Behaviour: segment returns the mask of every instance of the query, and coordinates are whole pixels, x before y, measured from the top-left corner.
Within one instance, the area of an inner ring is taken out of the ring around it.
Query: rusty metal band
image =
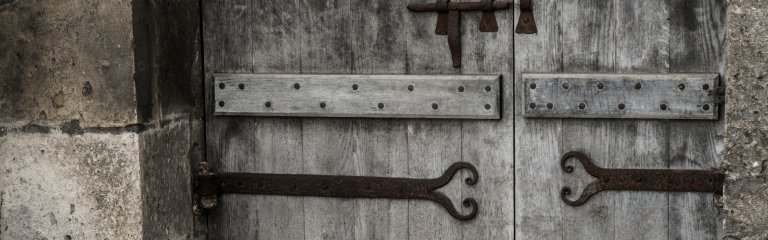
[[[450,166],[440,178],[430,179],[418,179],[379,177],[287,174],[233,173],[222,173],[197,176],[196,192],[197,196],[208,196],[231,193],[238,194],[329,197],[338,198],[375,198],[398,199],[417,199],[433,201],[443,206],[451,216],[459,220],[469,220],[476,217],[478,210],[478,202],[472,198],[467,198],[462,201],[462,205],[472,209],[468,214],[461,214],[446,195],[436,190],[448,184],[459,170],[466,169],[472,174],[463,181],[468,185],[475,185],[479,177],[477,170],[471,163],[459,162]]]
[[[725,178],[725,174],[714,170],[681,170],[659,169],[609,169],[597,167],[588,156],[580,152],[569,152],[562,156],[561,161],[561,166],[564,172],[571,173],[574,171],[574,167],[568,164],[570,158],[578,160],[584,168],[586,172],[598,179],[585,187],[579,197],[575,201],[567,198],[573,193],[569,187],[564,187],[561,191],[561,198],[567,205],[578,206],[587,202],[591,196],[599,192],[609,190],[649,191],[672,192],[711,192],[717,194],[722,194],[723,184]]]

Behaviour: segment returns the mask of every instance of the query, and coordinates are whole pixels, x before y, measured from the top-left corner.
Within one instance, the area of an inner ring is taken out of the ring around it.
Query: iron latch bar
[[[435,31],[436,35],[447,35],[453,65],[456,69],[461,66],[461,57],[462,53],[461,48],[460,12],[465,11],[483,11],[479,27],[480,32],[498,32],[498,26],[494,11],[509,9],[512,4],[504,1],[486,0],[482,0],[479,2],[461,2],[453,3],[448,0],[439,0],[435,3],[429,3],[409,4],[407,8],[411,11],[416,12],[438,12],[438,18]]]
[[[244,194],[323,197],[344,198],[373,198],[430,200],[443,206],[453,218],[464,221],[475,218],[478,210],[478,202],[472,198],[463,199],[462,206],[472,208],[468,214],[461,214],[453,205],[450,199],[444,194],[436,190],[448,184],[456,173],[460,170],[465,169],[471,171],[471,176],[467,177],[464,182],[468,185],[475,185],[479,177],[477,170],[472,164],[465,162],[457,162],[450,166],[440,178],[430,179],[420,179],[360,176],[344,176],[289,174],[235,173],[217,173],[201,172],[196,178],[195,194],[202,199],[211,199],[220,194]],[[203,208],[213,208],[215,204],[203,205]]]
[[[571,173],[574,171],[574,167],[568,164],[568,160],[572,158],[578,160],[585,169],[587,173],[597,178],[596,180],[585,187],[578,199],[574,200],[567,199],[572,192],[568,186],[561,189],[561,199],[567,204],[573,206],[579,206],[587,202],[591,196],[601,191],[612,190],[649,191],[674,192],[711,192],[722,196],[723,183],[725,178],[725,173],[714,170],[682,170],[660,169],[608,169],[595,166],[590,158],[581,152],[569,152],[562,156],[561,161],[561,166],[564,172]]]

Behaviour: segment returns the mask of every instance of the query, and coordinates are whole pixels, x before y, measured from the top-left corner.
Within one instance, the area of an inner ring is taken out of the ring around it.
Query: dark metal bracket
[[[478,211],[478,202],[472,198],[463,199],[462,206],[472,208],[468,214],[461,214],[454,206],[449,198],[437,190],[448,184],[458,171],[464,169],[469,170],[472,175],[463,181],[468,185],[475,185],[479,177],[477,170],[472,164],[465,162],[458,162],[451,165],[440,178],[430,179],[418,179],[379,177],[287,174],[233,173],[212,173],[208,172],[207,162],[201,165],[201,170],[196,179],[195,193],[200,199],[201,207],[207,209],[215,207],[217,195],[230,193],[241,194],[330,197],[337,198],[376,198],[399,199],[417,199],[433,201],[443,206],[453,218],[464,221],[475,218]]]
[[[725,174],[714,170],[680,170],[658,169],[607,169],[598,167],[593,164],[591,159],[582,153],[573,151],[565,154],[561,159],[561,168],[567,173],[572,173],[575,168],[567,163],[569,159],[573,158],[579,161],[589,174],[597,178],[596,180],[585,187],[580,197],[575,200],[569,200],[568,197],[572,193],[570,187],[564,187],[561,192],[561,199],[567,204],[573,206],[579,206],[587,202],[591,196],[601,191],[610,190],[649,191],[674,192],[711,192],[722,196],[723,182],[725,178]]]
[[[533,13],[532,5],[531,0],[520,0],[520,7],[521,11],[520,13],[520,17],[518,21],[518,25],[516,27],[516,33],[521,34],[534,34],[538,32]]]
[[[435,32],[438,35],[447,35],[453,64],[453,67],[457,68],[461,66],[461,57],[462,53],[461,48],[460,12],[467,11],[483,11],[479,28],[480,32],[498,32],[498,26],[494,11],[509,9],[512,4],[504,1],[486,0],[482,0],[479,2],[465,2],[451,3],[450,0],[439,0],[433,4],[409,4],[407,8],[411,11],[416,12],[438,12],[438,17]]]

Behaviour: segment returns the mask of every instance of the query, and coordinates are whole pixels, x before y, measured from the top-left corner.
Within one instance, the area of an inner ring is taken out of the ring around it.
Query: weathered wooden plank
[[[452,163],[462,160],[460,148],[461,140],[461,122],[457,120],[432,120],[410,119],[406,121],[408,132],[408,164],[409,176],[420,178],[431,178],[440,174]],[[417,13],[407,12],[405,22],[407,34],[403,36],[407,43],[406,62],[406,72],[410,74],[456,75],[461,74],[460,70],[452,67],[451,58],[446,37],[434,33],[437,17],[436,13]],[[443,208],[426,202],[409,200],[408,229],[408,239],[462,239],[462,225],[455,219],[447,217]],[[460,206],[461,188],[458,178],[454,178],[449,185],[440,190],[448,196],[456,206]],[[405,3],[428,2],[434,2],[429,0],[416,0],[412,1],[400,1]]]
[[[722,127],[718,127],[717,123],[701,121],[694,122],[676,122],[670,123],[670,134],[669,149],[670,153],[669,167],[675,169],[707,169],[717,167],[722,153]],[[716,205],[715,194],[709,193],[669,193],[669,239],[722,239],[722,218],[720,214],[720,210]]]
[[[615,44],[614,40],[616,36],[614,17],[616,13],[614,1],[563,1],[559,6],[560,16],[560,24],[569,27],[562,30],[563,55],[562,64],[562,71],[571,72],[612,72],[615,68]],[[614,226],[614,222],[619,221],[613,213],[614,199],[611,195],[593,196],[589,203],[576,208],[562,204],[563,233],[567,233],[565,239],[613,239],[617,232]],[[595,120],[591,119],[564,119],[562,125],[563,130],[559,146],[560,154],[572,151],[581,151],[590,155],[595,163],[603,166],[609,163],[613,158],[612,150],[608,147],[618,136],[608,119]],[[586,185],[593,181],[592,177],[587,174],[579,164],[575,164],[575,173],[565,174],[559,166],[558,161],[553,161],[554,167],[562,176],[560,187],[567,186],[573,189],[573,196],[578,196]],[[529,89],[530,85],[522,85],[522,89]],[[522,108],[528,107],[523,104]]]
[[[497,73],[502,75],[502,101],[505,111],[500,121],[485,121],[461,120],[461,141],[462,160],[473,163],[481,174],[479,183],[474,186],[462,185],[461,197],[466,198],[471,197],[479,200],[481,215],[470,223],[462,224],[462,239],[514,239],[514,233],[514,156],[514,113],[513,109],[514,95],[514,50],[512,46],[514,37],[514,10],[495,11],[499,27],[499,32],[479,32],[481,12],[470,12],[462,14],[463,53],[462,74],[482,74]]]
[[[670,5],[670,72],[723,72],[724,54],[723,48],[725,36],[724,34],[726,0],[704,1],[671,0]],[[724,129],[724,117],[717,121],[670,121],[669,168],[702,169],[718,166],[722,158],[723,144],[722,133]],[[670,193],[669,198],[669,239],[723,239],[722,218],[713,195],[708,193]]]
[[[405,52],[407,47],[404,39],[400,38],[407,30],[400,27],[403,23],[406,12],[396,10],[404,8],[406,3],[402,1],[370,0],[368,1],[351,1],[351,18],[352,24],[350,36],[353,42],[352,49],[354,53],[352,64],[352,74],[401,74],[405,72],[406,66]],[[408,156],[407,127],[403,120],[383,119],[354,119],[360,129],[357,134],[359,145],[355,161],[358,168],[356,172],[361,175],[375,176],[408,177]],[[396,200],[376,199],[368,201],[358,201],[358,210],[354,230],[356,239],[408,239],[408,201]]]
[[[718,112],[717,97],[715,91],[720,74],[713,74],[523,74],[526,91],[526,102],[521,102],[525,107],[524,117],[587,118],[624,118],[647,119],[718,119]]]
[[[523,118],[516,123],[517,140],[516,151],[516,219],[517,239],[659,239],[678,238],[675,232],[679,225],[674,223],[675,212],[666,208],[668,194],[664,193],[616,192],[594,197],[589,204],[575,208],[562,204],[559,200],[559,188],[551,186],[582,185],[591,180],[582,173],[563,176],[557,161],[564,151],[577,150],[587,152],[600,166],[620,168],[663,168],[674,165],[668,160],[671,152],[679,151],[680,145],[690,141],[672,137],[674,126],[667,121],[647,120],[627,120],[535,119]],[[536,14],[540,33],[529,41],[522,35],[516,36],[516,70],[520,72],[574,72],[663,73],[669,70],[670,62],[678,61],[682,64],[685,60],[674,60],[670,54],[670,23],[666,22],[670,7],[665,2],[609,1],[573,1],[554,2],[555,7],[538,2],[534,11],[543,11]],[[684,219],[693,230],[683,234],[693,239],[709,238],[704,229],[709,229],[703,221],[694,223]],[[718,72],[717,68],[707,68],[682,72]],[[555,183],[537,183],[527,178],[541,179],[554,179]],[[532,124],[552,123],[548,128],[531,128]],[[557,147],[559,151],[542,157],[549,147]],[[543,67],[528,67],[543,62],[548,62],[550,70]],[[543,24],[549,18],[560,18],[558,23]],[[518,113],[522,114],[526,104],[518,102]],[[528,49],[549,50],[542,53],[527,53]],[[690,55],[698,55],[698,51],[686,51]],[[698,120],[686,122],[698,124]],[[536,146],[525,146],[530,142]],[[700,136],[693,131],[692,135]]]
[[[616,72],[647,73],[666,73],[669,65],[669,31],[669,23],[666,19],[669,10],[666,1],[628,1],[616,0],[614,4],[616,9],[616,31],[615,68]],[[612,157],[606,167],[613,168],[665,168],[668,163],[668,121],[652,120],[634,120],[632,121],[614,121],[610,127],[616,132],[615,139],[610,146]],[[654,192],[619,192],[612,195],[614,202],[614,215],[617,220],[614,224],[616,234],[613,239],[668,239],[668,210],[661,206],[667,206],[667,194]]]
[[[299,36],[296,30],[298,19],[285,13],[295,11],[299,6],[293,1],[213,1],[203,1],[203,19],[205,58],[206,89],[214,89],[213,72],[241,73],[264,72],[299,72],[301,60],[294,50],[299,46]],[[215,102],[213,91],[206,91],[207,117],[207,158],[214,170],[240,172],[281,173],[303,173],[301,119],[216,117],[213,112]],[[304,235],[304,198],[272,196],[227,195],[220,198],[219,205],[209,216],[209,238],[214,239],[302,239]],[[280,35],[271,34],[279,26]]]
[[[496,75],[318,75],[267,74],[215,74],[216,114],[221,115],[337,117],[396,118],[445,118],[496,119],[500,117],[499,101],[500,89],[500,76]]]
[[[433,178],[442,174],[448,165],[461,160],[461,149],[457,146],[461,144],[460,122],[453,120],[445,121],[441,120],[436,124],[434,120],[408,120],[408,155],[409,176],[416,178]],[[431,202],[409,200],[408,223],[408,239],[462,239],[462,227],[457,220],[449,216],[444,208]],[[455,207],[461,206],[461,174],[456,174],[451,183],[439,190],[450,197]]]
[[[350,34],[348,30],[352,28],[350,16],[350,0],[301,0],[302,9],[293,13],[302,19],[300,52],[302,60],[300,73],[311,74],[329,73],[342,74],[352,74],[353,50],[354,43],[350,38]],[[355,122],[342,119],[332,119],[304,118],[302,122],[304,147],[303,153],[308,173],[317,174],[344,175],[356,175],[355,156],[354,150],[357,145],[355,134],[357,128]],[[357,199],[347,199],[308,198],[305,202],[305,239],[354,239],[357,222],[358,206]]]
[[[559,199],[562,178],[560,169],[557,163],[561,153],[559,147],[562,131],[562,119],[539,119],[523,118],[524,109],[517,103],[525,102],[521,72],[559,72],[563,56],[560,40],[560,21],[557,17],[562,0],[537,0],[533,9],[539,33],[532,35],[519,34],[514,37],[515,59],[515,82],[514,87],[516,96],[514,105],[515,129],[515,155],[515,239],[563,239],[568,236],[564,231],[562,210],[565,206]]]

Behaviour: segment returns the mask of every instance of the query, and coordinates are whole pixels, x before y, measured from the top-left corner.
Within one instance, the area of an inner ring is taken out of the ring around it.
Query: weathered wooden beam
[[[545,74],[523,74],[524,89],[525,97],[524,117],[565,118],[623,118],[646,119],[718,119],[718,74]]]
[[[440,75],[436,76],[420,75],[330,75],[276,74],[215,74],[215,115],[280,116],[321,117],[404,118],[445,118],[468,119],[500,119],[500,75]]]

